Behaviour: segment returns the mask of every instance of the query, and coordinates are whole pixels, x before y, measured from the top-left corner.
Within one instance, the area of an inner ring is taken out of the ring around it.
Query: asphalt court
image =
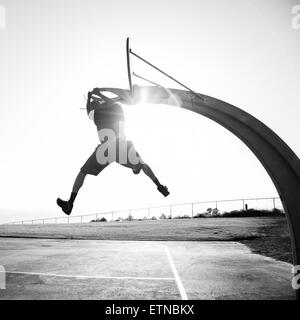
[[[294,299],[294,292],[291,286],[291,265],[253,253],[244,245],[236,242],[214,241],[117,241],[87,240],[0,238],[0,263],[5,269],[6,290],[0,290],[0,299],[141,299],[152,300],[173,299],[178,300],[195,299]]]

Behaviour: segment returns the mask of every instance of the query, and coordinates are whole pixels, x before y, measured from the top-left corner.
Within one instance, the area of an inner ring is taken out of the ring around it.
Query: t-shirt
[[[94,112],[94,122],[97,127],[98,132],[103,129],[110,129],[114,131],[117,137],[121,135],[123,135],[124,121],[124,113],[122,107],[117,103],[105,103],[100,105],[102,106],[97,108],[96,108]]]

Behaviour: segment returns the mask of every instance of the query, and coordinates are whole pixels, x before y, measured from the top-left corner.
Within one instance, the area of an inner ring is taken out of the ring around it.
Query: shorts
[[[136,150],[132,142],[132,141],[121,138],[113,140],[109,142],[105,142],[97,146],[95,150],[85,163],[81,168],[82,173],[96,176],[107,167],[110,163],[116,162],[126,167],[133,169],[137,169],[144,163],[142,159]]]

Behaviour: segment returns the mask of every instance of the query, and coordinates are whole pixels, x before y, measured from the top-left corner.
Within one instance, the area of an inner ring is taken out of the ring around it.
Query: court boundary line
[[[164,246],[166,254],[168,258],[170,265],[174,275],[176,283],[180,293],[182,300],[188,300],[188,298],[186,292],[176,268],[171,255],[167,246],[166,245]]]
[[[47,273],[31,272],[7,271],[0,271],[0,273],[12,274],[31,275],[35,275],[53,277],[75,278],[80,279],[103,279],[130,280],[150,280],[169,281],[173,281],[177,280],[175,278],[163,277],[136,277],[126,276],[122,277],[110,276],[102,276],[74,275],[69,275],[63,274]]]

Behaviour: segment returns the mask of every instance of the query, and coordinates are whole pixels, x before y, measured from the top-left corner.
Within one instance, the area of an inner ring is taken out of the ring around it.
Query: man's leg
[[[149,165],[144,162],[137,151],[136,150],[132,142],[130,141],[126,141],[127,147],[127,160],[126,164],[122,163],[121,164],[126,167],[131,168],[134,174],[139,174],[141,170],[154,182],[157,187],[158,191],[162,193],[165,197],[169,195],[169,192],[167,187],[161,184],[153,172]],[[133,159],[136,164],[133,164],[131,160],[129,154],[134,155]],[[120,164],[119,160],[119,156],[117,160]],[[121,149],[124,150],[125,148]]]
[[[81,171],[80,171],[76,178],[73,186],[72,193],[73,195],[73,193],[77,195],[77,194],[83,185],[86,175],[86,173],[84,173]]]
[[[157,185],[155,186],[159,186],[160,184],[157,178],[153,172],[149,165],[143,162],[143,163],[140,164],[140,167],[141,169],[145,174],[147,176]]]
[[[73,205],[79,191],[83,185],[86,175],[86,174],[81,171],[80,171],[75,180],[72,191],[69,201],[72,205]]]
[[[74,202],[80,189],[83,185],[86,175],[86,174],[80,171],[75,180],[72,191],[70,197],[68,201],[61,200],[60,198],[57,199],[57,203],[62,209],[65,214],[70,215],[71,211],[72,211]]]
[[[143,162],[142,164],[141,162],[141,168],[146,175],[156,184],[158,191],[162,193],[165,197],[169,195],[169,192],[167,187],[161,184],[153,172],[149,165]]]
[[[85,163],[82,167],[80,171],[75,180],[70,198],[68,201],[61,200],[60,198],[57,199],[57,203],[61,208],[65,214],[69,215],[72,211],[74,202],[80,189],[83,185],[86,175],[88,174],[96,176],[110,164],[108,163],[104,164],[100,164],[97,159],[97,150],[102,146],[100,145],[99,145]]]

